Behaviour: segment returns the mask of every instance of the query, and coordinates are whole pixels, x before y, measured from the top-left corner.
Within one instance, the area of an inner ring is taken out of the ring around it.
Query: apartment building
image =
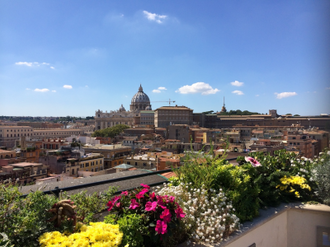
[[[90,153],[85,155],[84,155],[79,158],[71,158],[67,159],[65,169],[64,167],[66,175],[75,176],[79,176],[79,171],[84,171],[97,172],[103,170],[104,170],[104,156],[99,153]]]
[[[155,110],[154,117],[154,124],[156,128],[161,127],[165,128],[170,125],[175,124],[183,124],[192,125],[193,121],[193,110],[185,106],[179,106],[175,105],[177,106],[164,106],[159,108]]]

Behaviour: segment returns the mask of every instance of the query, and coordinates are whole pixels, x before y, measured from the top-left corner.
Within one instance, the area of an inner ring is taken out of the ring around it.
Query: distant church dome
[[[151,109],[150,100],[147,94],[144,93],[143,90],[142,86],[140,85],[138,92],[132,97],[130,108],[130,111],[139,111],[144,110],[148,107],[150,107]]]
[[[123,106],[123,104],[121,104],[121,107],[119,109],[120,112],[126,111],[126,110]]]
[[[145,110],[152,110],[151,106],[147,106]]]

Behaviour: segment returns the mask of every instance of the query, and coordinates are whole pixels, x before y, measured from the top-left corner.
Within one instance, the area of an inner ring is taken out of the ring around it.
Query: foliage
[[[114,219],[116,223],[122,217],[131,214],[137,214],[142,215],[143,223],[139,228],[144,239],[144,246],[170,246],[175,244],[175,236],[179,227],[180,221],[185,215],[178,203],[175,201],[175,197],[171,196],[159,196],[154,193],[149,192],[150,186],[142,184],[140,185],[144,187],[143,189],[139,188],[129,192],[125,191],[119,196],[113,197],[108,203],[109,211],[113,214],[115,214]],[[147,234],[143,232],[144,226],[148,228]]]
[[[115,187],[109,187],[107,191],[105,193],[101,194],[100,194],[96,192],[90,195],[88,195],[86,191],[82,191],[79,193],[68,196],[66,192],[62,193],[61,197],[62,199],[67,198],[71,199],[75,204],[76,207],[75,210],[77,214],[77,219],[82,222],[88,224],[86,223],[94,222],[98,221],[100,217],[98,214],[104,210],[106,204],[117,190],[119,188]]]
[[[330,206],[330,152],[329,150],[327,154],[323,153],[321,153],[321,155],[319,159],[315,161],[315,167],[312,171],[313,180],[315,181],[317,185],[316,192],[321,201],[325,204]]]
[[[56,199],[52,196],[44,195],[41,191],[31,192],[26,198],[22,198],[17,186],[1,184],[0,187],[0,231],[8,236],[9,240],[9,245],[22,246],[38,246],[37,240],[40,235],[49,229],[53,229],[52,223],[47,221],[51,215],[47,210],[55,203]]]
[[[190,239],[196,242],[218,243],[229,236],[234,231],[239,228],[239,218],[234,214],[235,210],[232,206],[231,203],[221,190],[217,191],[211,189],[208,191],[203,188],[192,188],[190,184],[183,184],[183,183],[176,186],[171,185],[166,185],[161,189],[156,191],[157,194],[164,195],[170,195],[175,196],[179,204],[187,215],[183,220],[186,230],[190,236]]]
[[[111,127],[106,128],[101,130],[97,130],[91,135],[94,137],[110,137],[112,138],[123,132],[126,129],[130,127],[127,125],[122,124],[118,124],[118,125]]]
[[[143,220],[142,215],[138,214],[130,214],[124,215],[116,221],[114,215],[110,214],[106,216],[104,222],[107,223],[113,224],[117,223],[118,224],[120,229],[123,233],[123,237],[121,245],[122,246],[129,244],[129,246],[134,247],[143,246],[144,242],[143,235],[147,235],[148,233],[148,227],[143,225]]]
[[[281,191],[284,191],[291,194],[294,193],[295,197],[300,198],[301,196],[298,190],[298,188],[305,189],[311,191],[310,185],[306,184],[306,179],[302,177],[298,176],[293,176],[287,177],[285,176],[280,179],[281,184],[277,185],[276,188],[280,188]]]
[[[222,115],[256,115],[261,113],[255,112],[251,112],[246,110],[242,111],[238,109],[239,110],[231,110],[228,112],[223,112],[219,114]]]
[[[39,239],[40,247],[56,246],[60,247],[75,246],[110,246],[119,246],[122,240],[123,234],[119,229],[118,225],[107,224],[103,222],[99,222],[95,223],[91,222],[89,226],[84,225],[75,233],[69,235],[63,234],[57,231],[50,232],[44,233]]]

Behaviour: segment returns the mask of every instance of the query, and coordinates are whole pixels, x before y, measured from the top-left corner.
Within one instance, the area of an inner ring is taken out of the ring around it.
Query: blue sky
[[[153,110],[167,104],[166,100],[175,100],[177,105],[184,105],[198,112],[213,110],[220,111],[225,96],[227,110],[246,110],[266,113],[270,109],[277,109],[279,114],[317,115],[321,113],[330,114],[330,0],[308,0],[245,1],[225,0],[190,1],[170,0],[165,1],[107,0],[92,1],[88,0],[73,1],[54,0],[0,0],[0,115],[23,116],[94,116],[96,110],[117,110],[122,103],[127,110],[141,83],[145,93],[149,96]]]

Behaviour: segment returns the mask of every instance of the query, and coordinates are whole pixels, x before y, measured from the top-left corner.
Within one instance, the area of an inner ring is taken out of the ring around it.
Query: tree
[[[94,137],[110,137],[112,138],[123,132],[126,129],[130,127],[128,125],[120,124],[112,127],[111,127],[100,130],[96,130],[92,135]]]

